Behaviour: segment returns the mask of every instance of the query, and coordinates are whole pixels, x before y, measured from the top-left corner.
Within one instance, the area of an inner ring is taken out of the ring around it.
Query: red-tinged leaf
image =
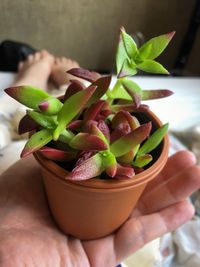
[[[121,163],[128,163],[132,162],[135,155],[134,150],[130,150],[128,153],[120,157],[118,157],[117,161]]]
[[[116,104],[111,106],[111,110],[115,112],[123,111],[127,111],[130,112],[130,113],[135,111],[136,109],[136,108],[135,104]]]
[[[57,99],[61,101],[63,104],[64,100],[64,95],[59,95],[61,96],[57,96]]]
[[[78,181],[85,180],[96,177],[97,176],[101,174],[104,170],[102,163],[102,156],[98,153],[83,162],[78,166],[73,169],[72,172],[68,174],[65,178],[71,180]]]
[[[127,153],[135,147],[135,146],[139,144],[143,141],[149,136],[151,129],[151,122],[144,124],[137,128],[133,131],[124,136],[123,136],[115,141],[110,147],[110,151],[117,157],[119,157]]]
[[[137,46],[135,42],[132,37],[128,34],[126,32],[124,28],[125,27],[121,27],[121,36],[124,46],[125,49],[127,54],[129,57],[130,58],[135,58],[136,54],[137,56],[138,51]]]
[[[18,132],[20,135],[31,131],[38,128],[39,124],[38,124],[31,118],[26,114],[20,121],[18,127]]]
[[[115,141],[125,135],[126,135],[131,132],[131,130],[128,124],[125,124],[124,127],[118,128],[113,131],[112,131],[110,139],[110,144],[114,143]]]
[[[67,89],[64,97],[64,101],[65,101],[70,97],[76,93],[80,91],[85,89],[86,88],[84,84],[77,80],[70,80],[71,84],[69,85]]]
[[[133,112],[137,112],[135,113],[140,112],[147,112],[149,110],[149,106],[145,104],[142,104],[138,107],[140,108],[138,108]]]
[[[142,45],[139,50],[139,55],[141,59],[154,59],[158,57],[165,49],[166,48],[173,37],[175,33],[175,31],[155,37],[151,39],[147,42]]]
[[[123,87],[126,91],[133,101],[133,103],[137,106],[135,107],[139,107],[141,103],[142,90],[139,85],[131,80],[123,79],[122,83]]]
[[[79,159],[77,161],[74,168],[79,166],[84,162],[95,154],[97,154],[93,151],[79,151],[78,154],[77,158]]]
[[[91,134],[98,136],[107,146],[107,150],[109,146],[109,141],[104,134],[98,127],[97,125],[93,124],[91,124],[91,128],[90,131],[91,129]]]
[[[105,142],[100,138],[98,136],[86,133],[79,133],[69,142],[69,146],[75,149],[79,150],[96,151],[106,150],[108,148]]]
[[[135,177],[135,173],[133,168],[131,167],[125,166],[118,164],[117,165],[117,170],[115,178],[118,179],[128,179],[133,178],[134,175]]]
[[[89,120],[95,120],[97,116],[101,111],[105,103],[105,101],[104,100],[100,100],[98,101],[93,104],[85,111],[84,116],[84,122],[88,121]]]
[[[44,147],[39,150],[42,155],[47,158],[51,160],[62,162],[70,161],[71,160],[76,158],[76,154],[75,152],[65,151],[58,149],[53,148],[45,146],[46,147]]]
[[[138,109],[141,104],[141,99],[139,95],[138,97],[138,95],[133,93],[133,94],[130,92],[132,99]]]
[[[58,99],[53,97],[49,97],[38,104],[39,110],[43,112],[44,114],[49,115],[57,115],[58,113],[61,109],[63,105],[62,102]]]
[[[134,62],[130,62],[130,60],[126,59],[125,60],[119,73],[117,77],[117,78],[121,78],[135,75],[136,74],[137,74],[136,64]]]
[[[117,73],[118,75],[120,71],[125,60],[129,58],[129,57],[124,46],[124,43],[122,38],[122,34],[120,33],[118,45],[116,53],[116,63]]]
[[[109,143],[110,139],[110,131],[108,126],[103,120],[99,120],[97,126],[99,129],[104,135],[108,141]]]
[[[44,129],[42,130],[37,132],[32,135],[25,145],[25,146],[21,154],[21,157],[25,157],[34,152],[40,149],[40,148],[44,146],[52,140],[52,134],[50,130]]]
[[[78,87],[82,90],[86,89],[86,87],[83,82],[80,81],[75,79],[71,79],[70,81],[71,83],[75,83],[77,86]]]
[[[30,108],[37,110],[39,110],[38,105],[40,103],[44,100],[49,97],[48,93],[38,88],[30,86],[19,86],[15,87],[12,87],[5,89],[5,92],[10,96],[22,104]]]
[[[113,177],[111,178],[115,177],[117,169],[117,164],[116,164],[112,166],[108,166],[105,170],[106,174],[111,177]]]
[[[157,89],[159,90],[143,90],[142,93],[142,100],[146,100],[155,99],[167,97],[173,94],[173,92],[169,90],[165,89],[160,89],[162,90]]]
[[[81,78],[90,82],[93,82],[100,78],[102,76],[99,73],[87,70],[88,69],[78,68],[73,68],[67,71],[67,73],[68,73],[79,78]]]
[[[113,129],[115,129],[119,127],[119,125],[128,123],[131,129],[132,130],[133,130],[140,126],[140,124],[138,120],[135,116],[133,116],[128,112],[123,110],[116,113],[116,114],[113,118],[111,124]]]
[[[125,88],[125,89],[129,95],[130,95],[132,99],[134,104],[135,104],[136,108],[138,108],[140,106],[141,102],[141,97],[137,94],[133,92],[133,91],[126,87]]]
[[[105,120],[109,115],[113,114],[113,112],[109,109],[104,109],[106,110],[102,110],[101,113],[101,114]]]
[[[55,130],[53,134],[54,140],[57,140],[59,136],[66,127],[74,118],[85,106],[89,99],[92,95],[96,89],[96,87],[95,86],[91,86],[86,89],[78,92],[65,101],[62,108],[59,113],[57,118],[58,122],[58,126]]]
[[[117,112],[122,111],[122,110],[130,112],[130,113],[135,112],[145,112],[150,108],[148,107],[150,106],[146,105],[143,104],[138,107],[140,108],[135,108],[137,107],[133,104],[126,104],[124,105],[112,105],[111,108],[112,111]]]
[[[89,100],[87,104],[89,106],[99,100],[106,92],[109,88],[109,87],[111,80],[112,76],[111,75],[107,76],[104,76],[100,78],[91,84],[94,86],[98,86],[97,87],[94,93],[90,99]]]
[[[82,129],[84,132],[91,133],[91,128],[93,124],[97,125],[98,124],[97,121],[91,120],[88,121],[82,125]]]
[[[73,130],[78,130],[82,127],[83,121],[81,120],[76,120],[71,122],[67,125],[67,127],[68,129]]]

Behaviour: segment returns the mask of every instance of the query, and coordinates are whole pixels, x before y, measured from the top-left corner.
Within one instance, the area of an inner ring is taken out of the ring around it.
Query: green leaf
[[[108,147],[106,143],[100,138],[96,135],[91,134],[87,133],[78,133],[77,135],[73,137],[71,141],[69,142],[69,146],[73,148],[78,150],[91,151],[97,151],[106,150]]]
[[[129,100],[131,101],[132,100],[130,96],[126,91],[123,86],[122,88],[121,86],[121,89],[114,94],[111,92],[109,93],[109,97],[111,97],[113,99]]]
[[[47,115],[54,115],[58,114],[58,113],[61,109],[63,105],[60,100],[54,97],[50,97],[44,100],[40,103],[39,103],[38,107],[39,106],[40,111]]]
[[[27,142],[21,154],[21,157],[23,157],[27,156],[32,153],[38,150],[42,147],[44,146],[52,140],[52,132],[50,130],[44,129],[42,130],[37,132],[33,134]]]
[[[157,147],[161,142],[163,138],[167,132],[169,125],[167,122],[166,124],[156,130],[147,140],[140,148],[137,154],[137,157],[139,157],[145,154],[149,153]]]
[[[150,59],[149,58],[152,48],[152,44],[150,43],[145,47],[146,48],[142,50],[144,51],[140,51],[139,49],[139,53],[137,57],[136,62],[138,62],[138,63],[146,59]]]
[[[131,163],[133,160],[139,149],[140,145],[136,145],[133,149],[126,154],[125,154],[122,156],[117,158],[118,162],[125,163]]]
[[[66,100],[63,106],[58,115],[57,121],[58,119],[58,125],[53,134],[54,141],[55,140],[57,140],[59,136],[66,127],[69,122],[71,122],[74,117],[83,109],[87,102],[94,92],[96,88],[96,86],[91,86],[86,89],[78,92]]]
[[[75,135],[69,130],[65,130],[67,129],[63,130],[58,139],[60,141],[67,144],[70,142]]]
[[[131,100],[131,98],[122,85],[122,80],[123,82],[124,78],[120,78],[122,79],[118,79],[114,86],[112,90],[107,91],[107,93],[108,97],[114,99],[118,99],[118,98],[120,99]]]
[[[128,163],[129,165],[130,161],[131,163],[134,157],[134,152],[135,151],[131,150],[130,151],[122,156],[118,157],[117,160],[118,162],[123,163]]]
[[[55,128],[57,124],[56,122],[56,118],[51,116],[45,115],[41,113],[29,110],[28,109],[27,113],[32,119],[40,125],[44,127],[44,128],[53,129]]]
[[[130,80],[124,79],[123,78],[122,84],[125,89],[130,96],[133,102],[136,106],[137,107],[139,107],[141,103],[142,89],[134,82]]]
[[[143,140],[147,138],[150,132],[151,128],[151,123],[146,123],[137,128],[133,131],[125,135],[118,139],[110,146],[110,151],[116,156],[114,157],[119,157],[127,153],[131,150],[137,145],[141,143]]]
[[[49,97],[49,95],[44,91],[38,88],[30,86],[20,86],[16,87],[12,87],[5,89],[5,92],[10,96],[16,100],[20,103],[28,107],[39,111],[39,109],[38,104],[42,102],[45,99]]]
[[[119,73],[117,77],[120,78],[129,76],[133,76],[133,75],[137,74],[136,64],[134,62],[127,59],[126,58]]]
[[[107,146],[108,149],[109,147],[109,143],[107,139],[101,130],[94,124],[92,124],[91,127],[91,133],[99,137]]]
[[[158,57],[165,49],[173,37],[175,33],[176,32],[169,32],[171,33],[164,34],[157,37],[151,39],[139,48],[139,56],[143,59],[154,59]]]
[[[120,35],[119,41],[116,54],[116,64],[117,74],[119,74],[119,73],[122,68],[124,61],[129,58],[126,52],[126,49],[125,49],[121,34]]]
[[[141,156],[140,156],[136,158],[132,164],[133,166],[137,167],[142,168],[148,164],[153,160],[153,158],[150,154],[146,154]]]
[[[144,61],[138,65],[137,64],[137,68],[145,72],[159,74],[169,74],[169,72],[159,63],[153,60],[146,60]]]
[[[122,26],[121,30],[121,34],[123,42],[126,52],[130,59],[131,57],[133,60],[138,51],[137,46],[135,42],[131,36],[125,32],[125,30]]]
[[[100,152],[102,156],[102,163],[103,167],[108,175],[111,177],[114,177],[116,175],[117,167],[117,162],[115,156],[109,151],[103,151],[105,152]]]

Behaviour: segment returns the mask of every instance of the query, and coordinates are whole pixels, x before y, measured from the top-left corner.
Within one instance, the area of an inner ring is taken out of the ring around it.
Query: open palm
[[[170,158],[161,174],[148,185],[136,208],[125,224],[115,233],[109,236],[96,240],[82,242],[75,238],[63,234],[56,226],[50,214],[44,192],[39,168],[36,162],[31,158],[19,161],[0,177],[0,266],[3,267],[69,267],[73,266],[82,267],[114,267],[125,258],[148,242],[157,237],[178,227],[192,217],[194,212],[193,207],[185,199],[194,191],[200,187],[200,168],[195,165],[195,157],[189,152],[184,151],[178,153]]]

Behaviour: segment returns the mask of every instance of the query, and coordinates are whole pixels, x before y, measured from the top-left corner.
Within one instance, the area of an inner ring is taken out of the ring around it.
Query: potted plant
[[[154,178],[165,165],[168,155],[168,139],[166,133],[168,128],[168,124],[163,125],[157,117],[152,113],[147,105],[141,104],[142,100],[161,98],[173,94],[168,90],[143,90],[129,77],[136,74],[138,69],[144,71],[159,74],[168,74],[167,70],[159,63],[154,60],[160,55],[173,37],[174,32],[153,38],[139,48],[131,37],[122,27],[116,56],[117,76],[116,84],[111,88],[111,75],[102,76],[98,73],[79,68],[72,69],[67,72],[74,76],[88,81],[90,85],[86,87],[80,80],[72,80],[64,95],[57,98],[51,96],[46,92],[38,88],[27,86],[14,87],[5,89],[6,93],[29,108],[19,124],[19,134],[30,132],[30,137],[21,154],[22,158],[32,153],[42,167],[42,171],[44,183],[50,208],[57,224],[65,233],[73,235],[83,240],[97,238],[110,234],[126,221],[148,182]]]

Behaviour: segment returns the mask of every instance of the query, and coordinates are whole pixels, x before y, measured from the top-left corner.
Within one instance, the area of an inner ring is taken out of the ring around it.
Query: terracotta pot
[[[127,220],[131,213],[148,182],[154,178],[162,169],[167,161],[169,144],[167,135],[157,150],[160,152],[155,162],[146,170],[130,179],[124,180],[117,180],[111,179],[107,180],[97,179],[92,179],[80,182],[76,182],[65,180],[66,173],[68,172],[52,161],[45,158],[38,152],[34,154],[37,161],[41,164],[42,168],[43,179],[50,208],[54,218],[60,228],[64,233],[72,235],[82,240],[96,239],[108,235],[117,229]],[[146,116],[145,120],[152,119],[155,128],[162,125],[159,119],[150,110]]]

